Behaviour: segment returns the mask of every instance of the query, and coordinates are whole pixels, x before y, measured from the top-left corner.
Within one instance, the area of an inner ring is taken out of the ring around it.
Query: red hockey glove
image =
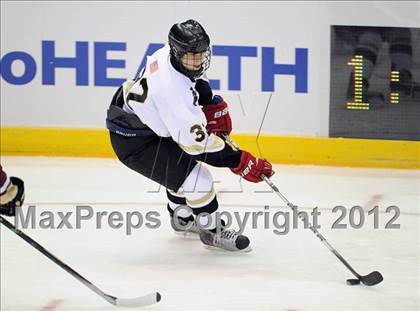
[[[207,128],[208,132],[220,136],[224,133],[230,134],[232,130],[232,124],[227,104],[221,96],[215,95],[213,99],[213,104],[206,105],[202,109],[206,117],[207,121]]]
[[[231,171],[236,174],[241,176],[248,181],[256,183],[261,182],[262,180],[260,175],[263,174],[270,178],[273,174],[272,165],[265,159],[261,158],[257,158],[252,155],[246,151],[242,151],[240,162],[239,166],[235,168],[231,168]]]

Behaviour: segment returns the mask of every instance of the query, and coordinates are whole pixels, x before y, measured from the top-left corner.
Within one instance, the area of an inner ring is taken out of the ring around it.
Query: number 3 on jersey
[[[194,141],[201,142],[205,139],[206,135],[206,132],[204,131],[202,126],[198,124],[194,124],[190,129],[190,133],[194,134],[196,136]]]
[[[146,99],[148,94],[148,90],[147,79],[144,77],[140,77],[134,82],[134,86],[137,83],[139,83],[139,89],[143,92],[139,93],[136,93],[132,92],[128,93],[127,97],[127,101],[130,100],[132,100],[140,103],[144,103]]]

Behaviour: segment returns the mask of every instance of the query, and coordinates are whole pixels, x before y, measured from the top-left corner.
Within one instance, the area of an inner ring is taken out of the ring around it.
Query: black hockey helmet
[[[172,62],[176,67],[176,69],[187,76],[192,79],[199,77],[210,67],[210,41],[209,37],[202,26],[195,20],[190,19],[184,22],[175,24],[171,27],[168,37]],[[202,62],[199,69],[194,70],[186,68],[182,60],[183,56],[187,53],[202,53]]]

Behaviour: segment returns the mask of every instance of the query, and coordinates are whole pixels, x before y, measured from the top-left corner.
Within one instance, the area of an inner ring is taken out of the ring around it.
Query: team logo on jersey
[[[194,88],[190,87],[191,93],[192,91],[193,99],[193,105],[196,106],[197,106],[198,97],[197,93]]]

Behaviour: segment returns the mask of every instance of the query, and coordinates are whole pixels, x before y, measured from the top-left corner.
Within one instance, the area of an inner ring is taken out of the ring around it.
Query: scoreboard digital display
[[[331,26],[330,116],[329,133],[330,137],[366,138],[377,139],[415,140],[420,140],[420,28],[382,27],[348,26]]]

